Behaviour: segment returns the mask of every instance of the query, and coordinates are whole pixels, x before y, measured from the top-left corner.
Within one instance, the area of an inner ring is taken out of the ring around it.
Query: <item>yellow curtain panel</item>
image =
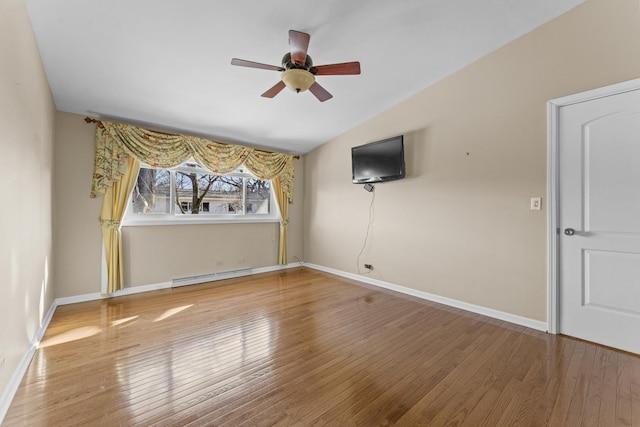
[[[214,173],[222,174],[230,172],[243,165],[260,179],[272,181],[281,216],[280,221],[279,264],[287,264],[287,238],[288,206],[293,200],[294,156],[289,154],[268,152],[238,145],[220,143],[197,137],[178,134],[168,134],[149,130],[135,126],[105,121],[96,121],[94,170],[90,197],[104,196],[101,220],[107,265],[107,292],[111,293],[123,288],[122,277],[122,258],[120,234],[120,223],[124,215],[127,199],[135,184],[140,164],[145,163],[153,167],[166,168],[177,166],[191,157]]]
[[[103,201],[100,221],[102,226],[103,239],[107,270],[107,294],[110,294],[118,290],[123,288],[123,269],[122,250],[120,226],[125,213],[129,196],[135,185],[140,165],[139,161],[132,157],[129,157],[126,170],[120,181],[116,182],[106,190]]]
[[[289,204],[286,195],[282,189],[282,186],[280,177],[275,177],[272,181],[276,198],[280,212],[280,218],[279,241],[280,242],[279,248],[278,263],[282,265],[288,263],[288,256],[287,243],[289,212],[288,213]],[[281,243],[285,241],[285,245]]]

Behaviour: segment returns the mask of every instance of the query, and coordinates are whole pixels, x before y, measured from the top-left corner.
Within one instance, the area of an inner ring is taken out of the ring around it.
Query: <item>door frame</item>
[[[560,304],[559,293],[560,289],[559,276],[559,269],[560,265],[558,248],[559,244],[560,232],[558,227],[559,207],[559,164],[558,159],[559,137],[559,113],[561,107],[619,94],[636,90],[640,90],[640,78],[631,80],[547,101],[547,191],[547,222],[548,256],[547,266],[548,278],[548,307],[547,311],[548,333],[559,334],[559,324]]]

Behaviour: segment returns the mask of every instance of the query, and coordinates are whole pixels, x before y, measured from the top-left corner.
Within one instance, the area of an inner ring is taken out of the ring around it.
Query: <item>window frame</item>
[[[260,179],[249,172],[242,166],[235,171],[225,174],[218,174],[209,170],[191,158],[182,164],[172,168],[163,168],[155,167],[142,163],[139,167],[169,171],[171,179],[170,194],[170,200],[174,201],[176,192],[175,181],[175,172],[193,172],[212,175],[241,177],[243,181],[242,198],[242,214],[215,214],[207,213],[194,215],[176,213],[177,207],[173,201],[170,205],[173,212],[148,214],[134,214],[130,212],[132,205],[133,189],[127,200],[127,207],[121,225],[125,227],[132,226],[145,226],[199,224],[260,223],[268,223],[279,222],[280,218],[279,207],[276,200],[271,180],[262,180],[270,182],[269,201],[271,208],[271,213],[267,214],[246,213],[247,179]],[[192,163],[200,167],[183,166]]]

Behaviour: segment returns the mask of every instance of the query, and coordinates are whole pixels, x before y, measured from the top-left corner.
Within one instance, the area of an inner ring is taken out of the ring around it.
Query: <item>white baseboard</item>
[[[144,285],[127,288],[122,289],[115,292],[109,295],[109,297],[115,297],[128,295],[159,290],[171,288],[172,282],[160,282],[160,283]]]
[[[256,274],[276,271],[289,269],[304,266],[304,263],[300,262],[295,262],[297,263],[291,263],[284,265],[278,265],[266,267],[257,268],[253,269],[251,274]]]
[[[42,322],[28,349],[25,353],[13,374],[2,395],[0,398],[0,426],[3,422],[4,418],[24,376],[39,345],[48,327],[57,306],[56,301],[54,300]]]
[[[54,301],[59,305],[64,305],[78,303],[102,299],[105,297],[101,293],[97,292],[96,293],[86,294],[68,297],[64,297],[58,298]]]
[[[305,263],[304,266],[337,275],[394,291],[457,308],[522,326],[541,331],[548,332],[548,323],[496,310],[433,294],[375,279],[365,276],[346,272],[310,263]]]
[[[298,267],[302,265],[301,263],[292,263],[285,265],[280,265],[248,269],[240,271],[234,274],[226,275],[221,275],[208,277],[206,281],[196,281],[179,285],[180,286],[187,286],[200,283],[217,281],[235,277],[239,277],[268,272],[283,270]],[[163,282],[158,283],[131,287],[119,290],[108,296],[109,298],[158,290],[172,288],[172,282]],[[76,296],[57,298],[56,301],[57,305],[63,305],[98,300],[107,298],[107,296],[97,292],[96,293],[86,294]]]
[[[99,292],[68,297],[57,298],[56,301],[58,306],[77,303],[97,300],[104,299],[108,297],[114,297],[134,294],[169,288],[171,287],[171,282],[164,282],[160,283],[138,286],[119,290],[108,296],[104,295]]]

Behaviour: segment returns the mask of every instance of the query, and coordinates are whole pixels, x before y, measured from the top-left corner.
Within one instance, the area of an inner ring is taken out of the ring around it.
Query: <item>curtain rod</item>
[[[91,123],[95,123],[98,128],[102,128],[104,127],[101,121],[102,120],[95,119],[88,116],[84,118],[84,120],[87,124]],[[169,133],[153,130],[153,132],[162,134],[167,135],[177,135],[175,134]],[[254,150],[267,153],[272,153],[272,152],[265,150],[254,148]],[[293,155],[294,159],[300,159],[300,155]],[[224,144],[226,143],[221,143]]]

